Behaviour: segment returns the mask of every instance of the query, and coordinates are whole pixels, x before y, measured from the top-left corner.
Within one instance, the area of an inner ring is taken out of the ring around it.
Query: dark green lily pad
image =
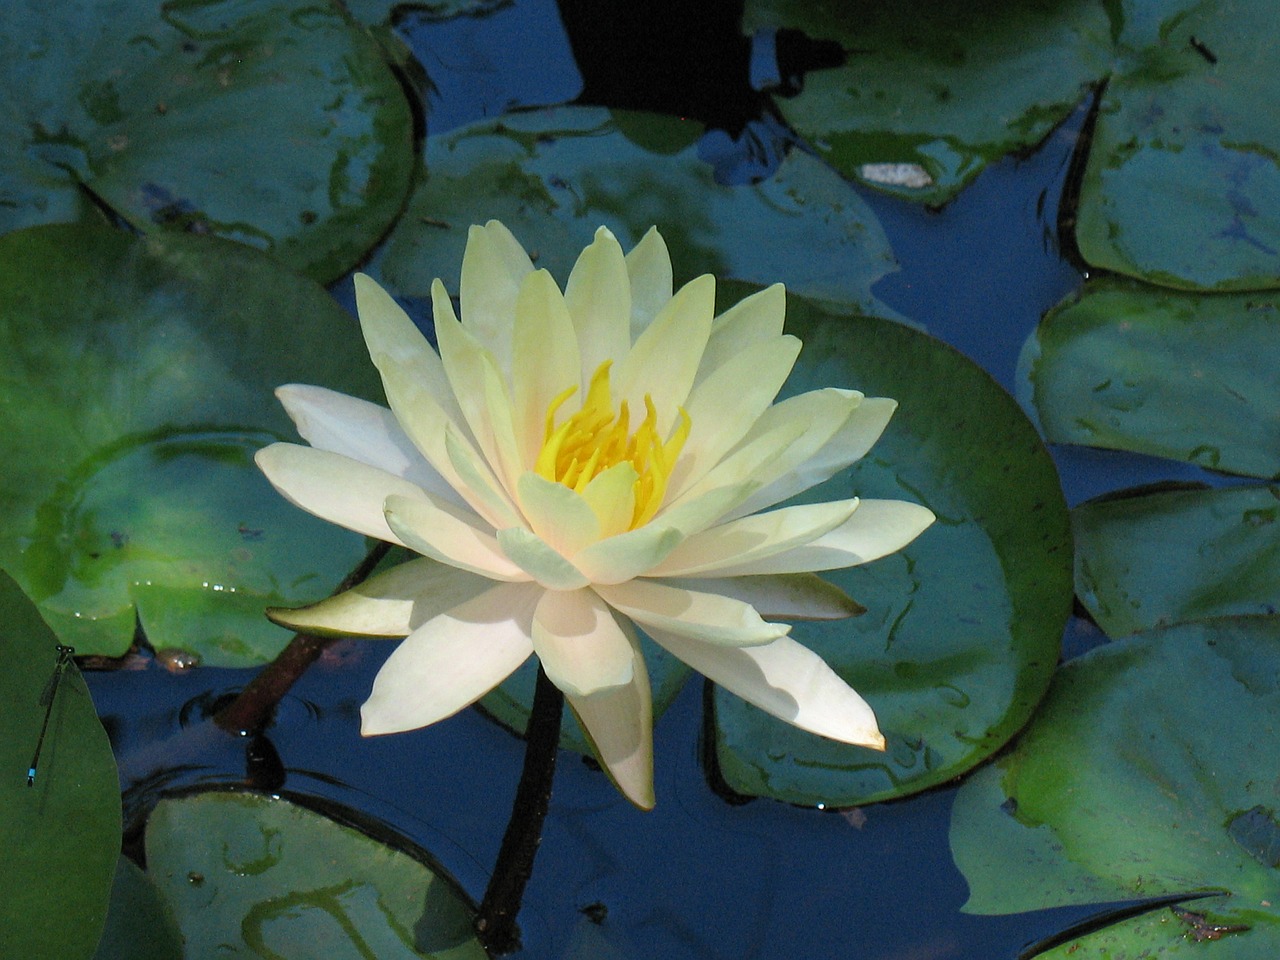
[[[121,811],[117,772],[109,741],[74,662],[66,663],[48,705],[41,702],[55,671],[57,639],[10,576],[0,571],[0,644],[5,654],[0,676],[0,823],[0,846],[5,852],[0,878],[0,956],[41,960],[75,960],[91,957],[104,925],[120,841]],[[28,771],[50,705],[34,781],[28,784]]]
[[[717,752],[722,777],[733,790],[807,804],[853,805],[907,795],[953,778],[994,753],[1026,722],[1042,696],[1054,669],[1071,600],[1071,546],[1068,515],[1054,467],[1035,430],[1014,401],[984,371],[942,342],[884,319],[832,314],[800,298],[789,297],[787,330],[805,343],[786,390],[790,393],[832,385],[898,399],[900,406],[884,435],[860,463],[803,496],[807,501],[861,497],[910,500],[932,508],[939,520],[905,550],[865,566],[823,574],[869,610],[849,621],[796,623],[791,635],[817,651],[872,704],[889,743],[885,754],[835,743],[797,730],[720,690],[715,696]]]
[[[879,307],[869,288],[898,267],[875,214],[832,170],[799,150],[790,154],[772,179],[752,186],[716,185],[709,165],[698,158],[697,142],[704,128],[698,123],[665,116],[583,107],[566,107],[508,115],[427,139],[427,163],[432,175],[421,183],[375,266],[388,286],[404,296],[425,297],[437,276],[454,292],[469,225],[497,218],[507,225],[541,266],[564,284],[575,259],[602,223],[610,227],[627,250],[656,224],[670,248],[679,283],[702,273],[759,283],[785,282],[789,290],[865,310]]]
[[[1280,474],[1280,296],[1244,293],[1204,296],[1172,291],[1119,278],[1090,280],[1081,292],[1049,311],[1025,348],[1036,408],[1048,440],[1132,451],[1183,460],[1226,472],[1266,478]]]
[[[297,439],[292,425],[271,392],[282,382],[312,382],[366,397],[379,395],[370,365],[350,362],[365,352],[355,324],[322,289],[253,249],[213,238],[165,233],[144,240],[102,227],[59,225],[33,228],[0,238],[0,313],[5,319],[0,357],[0,401],[7,415],[0,446],[7,467],[0,476],[0,563],[8,567],[62,639],[84,654],[122,655],[133,640],[137,619],[155,648],[185,648],[212,665],[249,665],[271,659],[290,637],[263,617],[264,607],[312,602],[328,593],[365,553],[364,539],[304,514],[274,492],[251,461],[254,450],[275,439]]]
[[[997,915],[1074,904],[1186,895],[1183,916],[1166,909],[1067,943],[1048,956],[1080,958],[1153,955],[1195,947],[1196,955],[1236,959],[1274,957],[1280,944],[1280,885],[1271,855],[1277,805],[1273,773],[1280,760],[1280,618],[1242,617],[1185,625],[1139,635],[1094,649],[1062,668],[1037,716],[1012,753],[966,781],[955,800],[951,833],[952,852],[971,889],[966,912]],[[1192,895],[1209,892],[1217,896],[1190,901]]]
[[[123,855],[117,863],[106,926],[93,960],[183,960],[184,954],[181,933],[160,892],[149,876]]]
[[[1187,621],[1242,614],[1277,614],[1280,590],[1280,487],[1238,487],[1225,489],[1179,490],[1095,501],[1076,507],[1072,514],[1076,548],[1076,593],[1098,623],[1111,638]]]
[[[0,86],[12,92],[0,117],[0,233],[36,224],[99,219],[104,206],[142,231],[173,229],[220,235],[259,247],[324,282],[343,274],[378,240],[404,205],[414,168],[411,116],[405,96],[371,36],[332,4],[310,0],[182,0],[166,3],[119,0],[66,0],[53,9],[42,0],[13,0],[0,15]]]
[[[316,956],[318,945],[329,960],[432,958],[436,960],[485,960],[486,956],[471,930],[472,909],[462,895],[421,857],[395,848],[319,814],[279,798],[240,793],[208,793],[161,801],[149,819],[146,835],[147,870],[164,895],[194,956],[248,955],[266,957]]]
[[[1081,255],[1093,265],[1175,287],[1218,290],[1245,290],[1280,286],[1280,118],[1266,106],[1280,100],[1280,76],[1274,68],[1275,7],[1271,0],[1211,0],[1195,3],[1120,2],[1115,74],[1105,89],[1080,194],[1076,233]]]
[[[1091,0],[1017,0],[995,3],[936,2],[926,5],[885,3],[871,0],[747,0],[743,32],[789,28],[841,46],[848,54],[845,66],[808,72],[799,96],[774,98],[786,120],[841,172],[875,188],[936,205],[950,199],[991,161],[1037,144],[1078,105],[1090,85],[1106,73],[1110,26],[1104,4]]]

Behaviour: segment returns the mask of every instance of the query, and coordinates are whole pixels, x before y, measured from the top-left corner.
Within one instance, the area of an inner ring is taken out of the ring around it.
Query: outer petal
[[[810,543],[752,562],[727,564],[713,571],[720,576],[775,574],[836,569],[866,563],[901,549],[931,525],[936,517],[928,508],[906,501],[862,500],[854,513],[844,524]]]
[[[666,245],[656,228],[651,227],[642,239],[627,255],[625,259],[630,280],[632,313],[630,342],[635,342],[671,299],[673,287],[673,274],[669,253]]]
[[[811,572],[782,575],[746,576],[720,578],[685,578],[663,579],[659,582],[671,586],[727,596],[750,604],[763,617],[787,620],[837,620],[861,614],[865,609],[836,586]]]
[[[545,423],[549,405],[568,388],[581,388],[580,369],[579,336],[564,297],[547,270],[537,270],[525,276],[516,305],[514,336],[514,353],[520,360],[512,370],[515,435],[523,469],[532,469],[545,438]]]
[[[451,715],[477,700],[513,672],[534,651],[531,636],[533,611],[542,591],[534,584],[502,584],[426,622],[400,643],[376,676],[370,697],[361,709],[363,736],[415,730]]]
[[[586,697],[601,690],[630,684],[634,671],[634,657],[631,642],[621,629],[613,613],[591,588],[568,591],[546,591],[538,602],[532,625],[532,636],[534,648],[549,678],[568,695]]]
[[[885,743],[870,706],[816,654],[787,636],[762,646],[736,647],[702,643],[664,631],[647,630],[650,636],[674,655],[742,699],[799,728],[839,741],[883,751]]]
[[[386,498],[384,509],[387,524],[404,545],[425,556],[493,580],[508,581],[525,581],[531,578],[507,557],[500,547],[496,538],[480,519],[423,492],[419,500],[393,495]]]
[[[367,536],[403,545],[403,541],[389,527],[383,514],[383,504],[388,496],[398,496],[408,500],[428,497],[427,492],[400,477],[383,470],[335,453],[294,444],[275,443],[256,451],[255,461],[274,487],[293,504],[323,519]]]
[[[607,360],[620,363],[631,347],[630,323],[632,310],[630,282],[621,246],[611,231],[603,226],[597,229],[593,243],[585,248],[574,265],[565,288],[564,298],[573,322],[581,355],[581,382],[587,383],[601,363]],[[669,275],[667,281],[667,299],[670,295]]]
[[[618,400],[626,402],[639,421],[646,395],[651,396],[657,411],[659,434],[667,436],[677,418],[679,406],[685,403],[695,378],[714,314],[715,282],[711,275],[703,275],[685,285],[666,305],[635,343],[618,368],[614,391]]]
[[[629,625],[623,620],[620,624],[632,644],[633,672],[631,681],[623,686],[603,689],[585,697],[568,694],[567,699],[604,769],[622,793],[635,805],[646,811],[654,806],[651,690],[644,659]]]
[[[533,270],[532,263],[522,247],[506,227],[496,220],[491,220],[484,226],[471,226],[461,268],[460,297],[461,311],[469,332],[491,351],[504,375],[510,375],[512,350],[512,324],[519,289],[525,275]]]
[[[859,501],[855,499],[796,505],[746,517],[719,525],[690,536],[648,573],[653,576],[679,576],[710,575],[724,567],[738,567],[810,543],[842,525],[853,515]]]
[[[293,630],[319,636],[343,636],[404,637],[432,618],[492,588],[493,581],[427,558],[419,558],[402,563],[365,581],[342,593],[311,605],[293,609],[270,608],[265,612],[273,622]]]
[[[785,311],[785,288],[778,282],[743,299],[715,319],[698,376],[698,383],[718,369],[726,362],[746,348],[756,343],[777,338],[783,334]]]
[[[705,642],[736,646],[761,645],[783,636],[790,630],[789,625],[765,622],[750,604],[728,597],[681,588],[650,580],[634,580],[627,583],[606,586],[597,584],[594,589],[611,606],[647,630],[654,628]]]

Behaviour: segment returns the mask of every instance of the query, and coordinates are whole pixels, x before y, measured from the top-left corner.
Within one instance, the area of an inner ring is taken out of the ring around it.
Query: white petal
[[[867,563],[894,552],[907,545],[932,524],[935,518],[929,509],[918,504],[904,501],[873,500],[863,499],[849,520],[829,533],[805,545],[752,562],[726,564],[713,571],[719,576],[775,574],[836,569]]]
[[[529,529],[515,526],[498,532],[497,541],[506,557],[528,576],[549,590],[574,590],[587,585],[590,581],[577,567]]]
[[[400,496],[388,496],[383,507],[387,524],[405,546],[428,557],[490,579],[505,581],[527,581],[530,577],[506,556],[493,533],[479,517],[423,492],[421,499],[414,500]]]
[[[313,447],[342,455],[390,472],[436,494],[461,504],[462,500],[455,491],[426,460],[418,449],[407,436],[390,410],[377,404],[317,386],[290,384],[276,388],[275,393],[296,425],[300,435]]]
[[[581,353],[580,382],[587,383],[601,363],[607,360],[620,363],[630,349],[631,297],[630,281],[621,246],[611,232],[603,226],[597,229],[593,243],[585,248],[574,265],[565,288],[564,299],[572,319]],[[669,299],[671,285],[668,279],[667,294]]]
[[[668,249],[656,227],[651,227],[642,239],[627,255],[625,259],[630,280],[632,313],[630,341],[634,343],[671,299],[673,287],[673,273]]]
[[[533,612],[542,590],[534,584],[502,584],[424,623],[400,643],[377,674],[370,697],[361,709],[363,736],[415,730],[454,714],[481,697],[517,669],[533,651],[531,628]]]
[[[726,362],[752,344],[775,339],[783,334],[785,314],[785,288],[778,282],[743,299],[715,319],[698,376],[698,383],[719,369]]]
[[[540,599],[534,614],[532,633],[534,648],[549,678],[568,695],[584,697],[601,690],[629,684],[633,678],[634,660],[631,642],[623,632],[610,608],[590,589],[566,591],[547,590]]]
[[[257,451],[254,460],[275,488],[293,504],[323,519],[367,536],[398,544],[403,543],[388,525],[383,514],[383,504],[388,496],[396,495],[408,499],[429,496],[424,490],[394,474],[335,453],[294,444],[275,443]]]
[[[668,632],[649,630],[650,637],[681,660],[742,699],[799,728],[837,741],[884,750],[884,742],[871,707],[815,653],[786,636],[763,646],[733,647],[698,642]]]
[[[625,621],[620,624],[632,643],[633,671],[631,681],[623,686],[603,689],[585,697],[567,695],[567,699],[604,769],[621,792],[637,807],[648,811],[654,806],[652,724],[652,696],[644,659],[635,640],[633,632]]]
[[[647,630],[651,628],[668,631],[708,642],[739,646],[764,644],[786,634],[790,629],[789,625],[765,622],[750,604],[728,597],[668,585],[657,581],[639,579],[616,585],[595,585],[594,589],[611,606]]]
[[[532,469],[545,438],[545,422],[549,405],[567,389],[581,387],[578,334],[565,299],[547,271],[537,270],[527,275],[521,287],[516,307],[514,338],[514,355],[519,358],[512,371],[513,399],[515,410],[515,434],[523,469]]]
[[[635,495],[635,484],[638,478],[638,473],[630,462],[624,460],[608,468],[597,475],[588,483],[581,494],[597,518],[599,538],[613,537],[627,531],[634,519]]]
[[[269,608],[266,613],[273,622],[293,630],[320,636],[404,637],[430,619],[492,588],[493,581],[427,558],[418,558],[397,565],[337,595],[308,606],[293,609]]]
[[[836,586],[812,573],[727,577],[665,578],[659,581],[667,585],[722,595],[748,603],[764,617],[785,620],[828,620],[843,619],[863,613],[865,609]]]
[[[595,512],[584,496],[563,484],[548,480],[538,474],[527,472],[518,479],[517,492],[522,512],[535,532],[553,548],[566,557],[572,557],[584,547],[600,539],[600,524]]]
[[[529,257],[507,228],[496,220],[491,220],[484,226],[471,226],[463,258],[459,291],[462,316],[469,332],[492,352],[499,370],[508,378],[511,370],[513,318],[520,285],[525,275],[534,269]]]

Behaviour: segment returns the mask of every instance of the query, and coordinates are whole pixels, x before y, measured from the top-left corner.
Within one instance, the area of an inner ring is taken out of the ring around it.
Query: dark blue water
[[[1016,957],[1024,946],[1089,916],[1086,908],[1002,918],[961,915],[967,888],[951,862],[947,839],[951,788],[849,813],[796,808],[763,799],[734,806],[711,792],[700,759],[703,683],[696,677],[655,727],[657,809],[639,813],[577,755],[562,754],[544,840],[521,917],[526,956],[691,960],[855,957],[865,960]],[[128,818],[136,824],[164,790],[239,782],[317,803],[339,804],[424,848],[474,899],[481,897],[506,823],[523,755],[523,743],[473,710],[415,733],[362,741],[357,712],[391,644],[346,642],[332,649],[283,701],[277,723],[256,743],[215,733],[203,719],[207,704],[245,684],[251,672],[206,669],[174,676],[150,662],[145,670],[89,674],[90,686],[118,753]],[[1057,246],[1057,205],[1082,117],[1079,113],[1029,158],[998,163],[940,213],[868,193],[902,267],[873,289],[876,297],[963,351],[1016,394],[1019,351],[1043,312],[1080,284],[1081,272],[1065,261]],[[668,79],[610,104],[617,79],[578,69],[573,53],[588,41],[570,38],[551,0],[520,0],[487,16],[438,23],[406,19],[401,25],[433,82],[426,96],[428,130],[435,134],[515,106],[562,103],[585,91],[594,101],[622,107],[671,94]],[[1196,468],[1099,451],[1057,450],[1055,454],[1071,504],[1122,485],[1202,475]],[[709,141],[724,171],[763,170],[785,147],[743,74],[736,99],[719,119],[727,129]],[[1073,623],[1065,644],[1070,653],[1098,642],[1090,628]],[[720,45],[728,66],[747,62],[736,36]],[[755,137],[755,149],[735,168],[731,148]],[[644,63],[654,52],[618,50],[620,63]]]

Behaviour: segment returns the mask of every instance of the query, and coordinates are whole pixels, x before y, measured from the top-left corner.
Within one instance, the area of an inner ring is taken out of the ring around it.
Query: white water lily
[[[643,809],[653,806],[651,690],[635,626],[684,662],[747,701],[809,732],[879,750],[885,745],[870,706],[817,655],[789,637],[785,619],[843,619],[861,608],[814,572],[865,563],[903,547],[934,521],[930,510],[908,502],[852,499],[767,509],[847,468],[875,443],[897,404],[832,387],[774,402],[799,353],[800,341],[783,333],[785,291],[775,284],[715,317],[713,277],[701,276],[674,293],[668,248],[654,229],[626,256],[612,233],[602,227],[576,262],[563,292],[499,222],[470,230],[462,267],[460,322],[439,279],[431,290],[439,354],[392,299],[367,276],[356,276],[357,307],[369,352],[381,375],[390,409],[311,385],[284,385],[277,393],[309,446],[276,443],[258,452],[257,463],[284,497],[317,516],[422,555],[335,597],[296,611],[272,610],[273,619],[293,629],[326,634],[405,637],[379,672],[361,715],[364,735],[405,731],[434,723],[475,702],[535,653],[582,723],[603,766],[628,798]]]

